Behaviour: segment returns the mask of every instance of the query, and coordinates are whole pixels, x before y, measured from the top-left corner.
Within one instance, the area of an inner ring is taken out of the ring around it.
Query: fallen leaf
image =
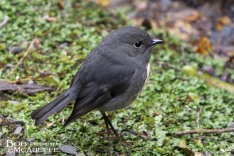
[[[221,30],[224,26],[230,25],[232,23],[230,18],[226,16],[219,18],[216,24],[216,28],[217,30]]]
[[[17,46],[7,47],[7,49],[10,53],[17,54],[22,52],[25,50],[21,47],[16,45]]]
[[[190,149],[187,147],[187,143],[186,139],[181,139],[179,147],[178,145],[177,147],[182,150],[185,154],[187,156],[195,156],[195,152],[194,152]]]
[[[226,63],[229,63],[233,65],[234,65],[234,50],[229,52],[228,53],[228,62]]]
[[[175,18],[177,20],[182,20],[188,22],[193,22],[199,19],[201,15],[197,10],[187,9],[185,9],[181,11],[175,14],[176,15],[172,17]]]
[[[43,19],[49,22],[57,22],[57,18],[55,17],[51,17],[48,15],[47,15],[43,17]]]
[[[171,23],[171,26],[167,28],[168,32],[172,35],[178,36],[181,39],[185,41],[190,41],[192,37],[193,38],[197,38],[196,37],[198,33],[198,31],[197,30],[193,28],[191,24],[187,22],[179,20],[175,21],[172,25]]]
[[[110,1],[108,0],[97,0],[97,4],[103,7],[108,7],[110,5]]]
[[[19,134],[20,134],[23,129],[23,127],[21,126],[19,126],[15,129],[14,134],[18,135]]]
[[[41,85],[33,84],[14,84],[7,81],[0,81],[0,92],[3,91],[18,91],[24,93],[22,92],[29,94],[33,94],[38,92],[47,91],[45,90],[50,91],[54,90],[53,88],[47,87]]]
[[[65,153],[76,155],[78,155],[77,150],[76,152],[76,147],[68,145],[63,145],[59,147],[59,151],[60,150]]]
[[[186,97],[186,102],[189,103],[193,101],[193,99],[189,96]]]
[[[31,142],[35,141],[35,138],[27,138],[26,140],[29,142]]]
[[[148,139],[148,133],[145,131],[143,131],[141,135],[141,137],[146,139],[147,137]]]
[[[212,50],[212,44],[208,38],[206,37],[201,37],[198,42],[197,47],[197,52],[203,55],[208,55]]]
[[[64,9],[64,1],[63,0],[59,0],[58,2],[58,6],[60,9]]]

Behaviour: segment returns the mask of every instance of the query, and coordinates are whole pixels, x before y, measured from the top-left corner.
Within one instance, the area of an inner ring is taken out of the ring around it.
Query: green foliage
[[[191,77],[175,69],[166,68],[157,61],[163,61],[179,68],[184,67],[184,62],[196,66],[208,65],[214,67],[217,73],[222,72],[224,61],[204,57],[194,53],[176,38],[168,35],[163,30],[151,31],[150,34],[156,34],[165,40],[165,44],[159,46],[152,51],[151,64],[151,73],[144,89],[132,106],[112,114],[113,124],[120,132],[124,133],[124,140],[133,144],[126,147],[115,141],[105,140],[95,133],[105,131],[105,126],[98,111],[94,111],[84,116],[65,128],[62,127],[63,117],[67,118],[71,112],[72,106],[68,106],[63,112],[52,116],[42,125],[36,127],[30,117],[32,111],[50,101],[65,89],[69,87],[70,82],[87,54],[96,47],[106,32],[126,24],[124,17],[109,12],[87,2],[65,2],[63,11],[58,8],[57,1],[39,0],[34,1],[20,0],[0,0],[0,22],[7,15],[10,19],[4,27],[0,29],[0,79],[5,79],[13,81],[17,79],[26,81],[32,79],[38,83],[53,87],[57,90],[50,93],[44,92],[30,95],[8,92],[0,95],[0,114],[12,116],[16,120],[21,120],[25,122],[25,133],[21,139],[34,138],[36,142],[55,142],[63,144],[76,146],[78,153],[90,155],[102,155],[128,153],[132,155],[185,155],[182,151],[177,148],[182,140],[186,140],[188,148],[195,152],[209,151],[215,155],[230,155],[225,151],[230,151],[234,146],[233,134],[229,133],[219,134],[185,136],[179,137],[171,134],[178,131],[205,128],[227,128],[234,120],[234,96],[229,92],[206,85],[204,81],[196,77]],[[29,44],[35,37],[39,40],[38,47],[29,53],[17,70],[7,77],[12,68],[6,68],[7,64],[16,65],[24,54],[15,54],[8,52],[6,47],[19,46],[26,50]],[[4,138],[18,139],[11,132],[8,125],[1,129]],[[43,18],[47,15],[56,18],[57,22],[49,22]],[[185,56],[181,56],[181,47],[185,47]],[[130,131],[137,132],[140,136],[129,133]],[[12,104],[12,101],[17,101],[17,104]],[[1,149],[0,154],[5,153]],[[198,115],[200,119],[197,124]],[[200,139],[200,143],[195,142]]]

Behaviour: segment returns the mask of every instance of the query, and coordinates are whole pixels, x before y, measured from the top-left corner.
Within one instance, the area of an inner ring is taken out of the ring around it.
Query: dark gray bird
[[[95,109],[100,110],[104,118],[107,129],[111,128],[116,135],[118,135],[105,113],[107,111],[117,110],[128,106],[137,96],[142,89],[146,80],[148,73],[147,65],[149,64],[150,52],[152,46],[163,42],[162,40],[152,39],[148,33],[136,27],[128,26],[114,31],[107,35],[98,46],[87,56],[80,69],[74,77],[68,90],[64,91],[61,95],[46,105],[34,111],[31,115],[32,118],[36,120],[35,123],[37,125],[43,123],[50,115],[63,109],[68,104],[75,101],[74,107],[70,117],[66,120],[65,125],[67,125],[76,119]]]

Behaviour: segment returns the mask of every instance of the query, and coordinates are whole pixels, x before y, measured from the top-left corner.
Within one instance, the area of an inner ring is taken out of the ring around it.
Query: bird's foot
[[[109,136],[105,136],[100,139],[112,141],[118,141],[124,146],[130,146],[134,143],[133,142],[129,142],[123,141],[122,135],[119,135],[119,132],[118,135],[117,135],[111,131],[106,131],[102,132],[95,133],[98,135],[107,135]]]
[[[116,135],[110,130],[106,130],[108,131],[100,132],[96,132],[96,135]]]

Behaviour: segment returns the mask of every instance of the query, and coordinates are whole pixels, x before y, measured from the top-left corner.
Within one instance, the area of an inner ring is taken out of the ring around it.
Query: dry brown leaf
[[[217,30],[221,30],[224,26],[230,25],[232,23],[230,18],[226,16],[223,17],[219,18],[221,19],[218,19],[217,25],[216,23],[216,28]]]
[[[189,9],[185,9],[187,10],[183,10],[176,14],[175,17],[177,20],[182,20],[186,22],[193,22],[199,19],[201,15],[198,11]]]
[[[189,9],[186,9],[182,10],[178,12],[170,12],[166,14],[166,19],[164,19],[168,22],[175,22],[177,21],[188,22],[188,23],[197,21],[201,16],[200,12],[196,11],[198,10]]]
[[[212,44],[208,38],[206,37],[201,37],[198,42],[197,47],[197,52],[203,55],[208,55],[212,50]]]
[[[108,0],[97,0],[97,4],[103,7],[108,7],[110,5],[110,1]]]
[[[230,51],[229,53],[228,51],[228,59],[230,63],[234,64],[234,51]]]
[[[181,39],[185,41],[189,41],[192,39],[190,38],[194,38],[194,36],[198,35],[198,31],[192,27],[192,25],[190,23],[178,20],[178,21],[175,22],[172,26],[167,28],[168,32],[172,35],[178,36]],[[192,35],[193,37],[191,37]]]
[[[40,85],[34,84],[14,84],[7,81],[0,81],[0,92],[3,91],[16,91],[23,92],[29,94],[33,94],[38,92],[47,91],[45,90],[49,91],[54,90],[54,89]]]
[[[145,131],[143,131],[141,135],[141,137],[146,139],[147,138],[149,137],[148,133]]]
[[[57,22],[57,18],[55,17],[51,17],[48,15],[47,15],[43,17],[43,19],[49,22]]]
[[[229,51],[228,51],[227,55],[229,56],[227,57],[234,57],[234,49],[233,49]]]
[[[194,156],[195,154],[195,152],[194,152],[190,149],[187,147],[187,143],[186,139],[181,139],[180,144],[178,147],[180,149],[184,152],[186,156]]]
[[[58,2],[58,6],[60,9],[64,9],[64,1],[63,0],[59,0]]]

